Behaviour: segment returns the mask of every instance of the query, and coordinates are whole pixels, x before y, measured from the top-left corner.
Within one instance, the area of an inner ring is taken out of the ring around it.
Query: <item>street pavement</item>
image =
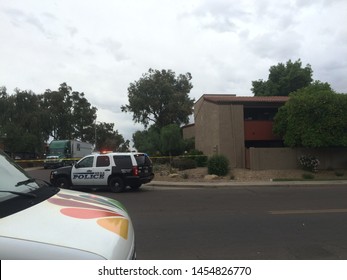
[[[255,181],[249,182],[227,181],[223,181],[223,182],[216,180],[196,182],[188,181],[190,180],[177,182],[173,181],[155,181],[155,180],[145,185],[148,186],[156,186],[179,187],[200,187],[211,188],[234,187],[260,187],[264,186],[268,187],[275,186],[290,187],[297,186],[295,187],[312,186],[328,186],[332,185],[337,186],[347,186],[347,180],[321,180],[323,181],[316,180],[308,181],[310,180],[302,181]]]

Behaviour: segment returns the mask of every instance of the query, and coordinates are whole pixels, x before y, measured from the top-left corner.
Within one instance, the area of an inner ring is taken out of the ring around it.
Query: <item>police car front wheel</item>
[[[112,177],[109,181],[109,186],[110,188],[113,192],[118,193],[123,191],[125,187],[124,183],[122,179],[118,177]]]
[[[57,178],[55,185],[56,187],[63,188],[69,188],[71,187],[68,179],[64,177],[59,177],[61,178]]]

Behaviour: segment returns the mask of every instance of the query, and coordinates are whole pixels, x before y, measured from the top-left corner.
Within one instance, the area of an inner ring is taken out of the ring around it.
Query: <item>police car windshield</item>
[[[0,200],[7,196],[11,195],[11,192],[23,192],[25,193],[39,187],[36,183],[34,179],[33,179],[20,167],[10,158],[4,153],[0,150],[0,191],[1,189],[0,196]]]

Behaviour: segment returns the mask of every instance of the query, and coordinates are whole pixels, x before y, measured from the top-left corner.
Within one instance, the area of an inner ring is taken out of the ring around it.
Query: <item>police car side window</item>
[[[92,167],[93,165],[93,163],[94,157],[89,157],[85,158],[78,163],[78,167],[81,168],[85,168]]]
[[[109,156],[98,156],[97,159],[96,163],[96,167],[106,167],[110,165],[110,163]]]
[[[132,166],[132,162],[130,156],[114,156],[114,159],[116,166],[123,168],[131,168]]]

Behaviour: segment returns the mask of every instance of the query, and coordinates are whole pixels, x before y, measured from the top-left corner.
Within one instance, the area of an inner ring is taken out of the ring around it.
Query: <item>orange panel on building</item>
[[[265,120],[245,120],[244,123],[245,141],[256,141],[273,140],[277,140],[281,139],[281,138],[277,136],[272,132],[273,126],[273,121]]]

